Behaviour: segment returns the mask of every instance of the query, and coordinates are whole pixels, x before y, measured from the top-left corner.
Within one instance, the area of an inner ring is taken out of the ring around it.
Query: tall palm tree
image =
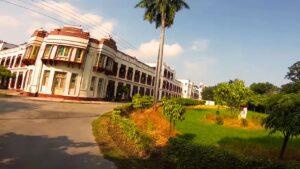
[[[163,55],[165,39],[165,30],[173,25],[176,13],[182,9],[185,8],[189,9],[189,7],[185,0],[140,0],[140,2],[134,7],[139,8],[145,8],[144,19],[151,23],[155,22],[156,28],[161,28],[160,39],[160,43],[159,47],[158,54],[156,69],[155,84],[154,99],[154,103],[157,103],[159,94],[159,83],[161,76],[161,72],[163,60]]]

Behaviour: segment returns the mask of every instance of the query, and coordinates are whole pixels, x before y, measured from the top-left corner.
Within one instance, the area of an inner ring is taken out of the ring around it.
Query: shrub
[[[149,151],[152,146],[152,139],[143,133],[138,129],[136,125],[131,119],[124,117],[121,116],[121,110],[114,110],[111,117],[113,118],[111,120],[114,125],[118,125],[122,130],[122,131],[126,136],[128,138],[134,142],[137,147],[140,151]]]
[[[114,111],[120,111],[119,114],[119,115],[123,116],[127,116],[128,115],[134,110],[133,105],[132,103],[129,103],[121,106],[117,106],[119,107],[114,108]]]
[[[175,125],[176,122],[184,120],[184,116],[185,110],[183,106],[177,103],[173,100],[164,100],[163,103],[163,113],[168,119],[170,123],[170,133],[171,131]]]
[[[138,94],[134,95],[133,98],[132,103],[134,108],[139,108],[144,109],[149,108],[151,107],[153,102],[153,98],[150,96],[142,96]]]
[[[223,125],[224,124],[224,120],[223,119],[220,115],[220,112],[218,111],[216,111],[216,124],[219,125]]]
[[[247,127],[248,125],[248,123],[247,119],[243,119],[242,117],[241,122],[241,126],[243,127]]]
[[[171,138],[168,143],[168,145],[164,152],[164,157],[167,162],[175,168],[180,169],[240,169],[287,169],[287,166],[275,164],[267,160],[261,159],[244,158],[228,152],[219,150],[217,148],[198,145],[193,143],[186,139],[180,138]]]

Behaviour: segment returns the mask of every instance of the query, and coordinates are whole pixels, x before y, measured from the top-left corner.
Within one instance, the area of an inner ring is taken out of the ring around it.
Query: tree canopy
[[[185,0],[142,0],[134,7],[139,8],[145,8],[144,19],[145,20],[149,21],[151,23],[155,23],[156,27],[157,28],[161,26],[162,24],[162,18],[164,15],[165,21],[165,27],[169,27],[173,25],[176,13],[182,9],[185,8],[189,9],[189,7]]]
[[[291,136],[298,136],[300,133],[300,94],[288,94],[284,95],[282,94],[278,94],[271,97],[270,98],[267,103],[267,111],[270,115],[266,118],[263,120],[263,124],[266,129],[269,129],[271,134],[276,132],[280,132],[284,134],[284,139],[281,151],[279,156],[282,160],[284,153],[285,149],[288,141]]]
[[[0,78],[5,77],[12,77],[12,74],[9,70],[2,66],[0,66]]]
[[[273,94],[277,92],[279,90],[277,86],[273,85],[272,83],[266,82],[264,83],[254,83],[250,85],[250,88],[254,93],[259,94]]]
[[[253,92],[248,88],[245,86],[244,81],[236,79],[236,80],[221,83],[216,86],[216,89],[214,89],[214,98],[217,103],[222,105],[226,105],[230,107],[231,108],[237,109],[241,106],[246,104]]]
[[[300,81],[300,61],[298,61],[295,63],[290,67],[289,66],[289,71],[286,75],[285,78],[286,78],[294,82],[299,81]]]
[[[281,86],[281,92],[286,94],[295,93],[300,93],[300,81],[296,82],[292,82],[285,84]]]
[[[202,99],[205,100],[209,100],[213,101],[214,100],[214,96],[213,91],[215,88],[215,86],[211,86],[209,87],[205,87],[203,90],[202,95]]]

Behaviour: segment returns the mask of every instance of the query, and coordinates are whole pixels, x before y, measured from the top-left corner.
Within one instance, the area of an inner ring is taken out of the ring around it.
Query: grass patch
[[[183,135],[187,134],[193,136],[192,142],[201,145],[218,147],[220,149],[246,156],[254,157],[258,157],[273,159],[277,159],[282,142],[282,135],[278,133],[270,136],[266,130],[262,128],[256,129],[246,129],[242,128],[218,125],[214,123],[207,122],[206,116],[215,113],[216,109],[212,108],[206,109],[201,109],[187,109],[184,121],[177,124],[176,129]],[[293,138],[288,144],[287,150],[285,156],[286,160],[295,161],[300,161],[300,138]],[[264,115],[257,113],[249,111],[247,117],[251,121],[259,121]],[[221,114],[230,116],[226,110],[222,109]]]

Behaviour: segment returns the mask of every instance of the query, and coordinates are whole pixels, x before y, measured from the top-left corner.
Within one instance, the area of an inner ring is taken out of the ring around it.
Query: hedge
[[[164,156],[166,161],[174,168],[181,169],[295,169],[300,166],[289,166],[282,164],[275,164],[268,160],[264,159],[255,159],[242,157],[228,152],[219,150],[213,147],[207,147],[195,144],[190,142],[185,139],[181,138],[170,138],[168,145],[164,152]]]

